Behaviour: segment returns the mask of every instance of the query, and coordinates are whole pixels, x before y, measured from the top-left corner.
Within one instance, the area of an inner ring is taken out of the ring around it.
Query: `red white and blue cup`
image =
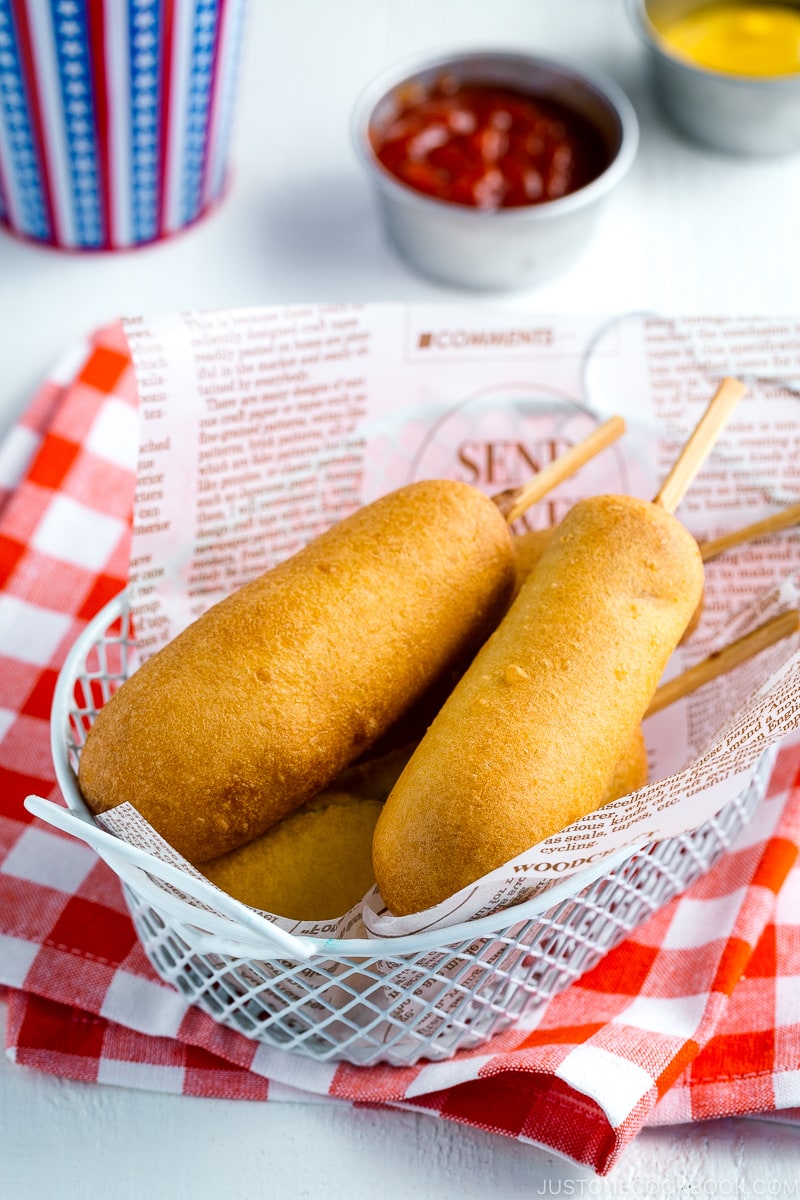
[[[195,223],[220,201],[225,192],[247,0],[0,0],[0,222],[25,239],[75,251],[127,249],[162,240]]]

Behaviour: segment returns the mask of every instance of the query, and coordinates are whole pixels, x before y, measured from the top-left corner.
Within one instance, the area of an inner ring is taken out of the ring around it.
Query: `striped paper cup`
[[[124,249],[159,241],[195,222],[219,201],[225,191],[246,0],[0,0],[0,221],[23,238],[77,251]]]

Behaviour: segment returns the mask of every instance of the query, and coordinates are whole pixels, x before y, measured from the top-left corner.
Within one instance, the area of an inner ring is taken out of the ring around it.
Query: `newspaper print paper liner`
[[[107,605],[76,642],[61,672],[53,708],[52,743],[56,774],[71,813],[41,801],[32,810],[92,844],[120,879],[139,940],[158,975],[214,1019],[259,1042],[324,1061],[410,1066],[422,1059],[440,1061],[477,1046],[513,1024],[578,978],[646,919],[709,870],[735,840],[766,792],[775,752],[771,747],[760,756],[748,787],[696,830],[640,848],[628,847],[616,860],[572,877],[533,900],[478,921],[396,939],[295,938],[202,879],[190,879],[159,860],[99,829],[76,787],[79,751],[96,713],[128,673],[132,659],[128,602],[124,595]]]

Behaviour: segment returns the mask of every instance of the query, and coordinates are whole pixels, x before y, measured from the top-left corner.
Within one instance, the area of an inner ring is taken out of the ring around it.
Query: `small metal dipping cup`
[[[470,52],[398,65],[372,81],[356,104],[352,128],[355,148],[373,183],[387,234],[402,256],[418,271],[444,282],[477,289],[517,289],[534,285],[562,271],[579,256],[591,236],[604,201],[629,170],[638,146],[638,125],[633,108],[621,89],[611,80],[565,63],[514,52]],[[600,175],[583,188],[560,198],[522,207],[488,211],[430,197],[413,190],[389,173],[377,159],[368,133],[387,124],[396,116],[400,97],[410,86],[425,93],[447,74],[462,83],[508,87],[540,99],[556,101],[588,120],[600,132],[607,149],[607,165]]]
[[[708,0],[627,0],[629,14],[647,47],[654,88],[663,109],[679,130],[702,143],[722,150],[751,155],[780,155],[800,150],[800,72],[792,75],[761,77],[715,71],[696,65],[672,51],[661,31],[690,12],[707,4]],[[781,0],[785,4],[800,9],[800,0]]]

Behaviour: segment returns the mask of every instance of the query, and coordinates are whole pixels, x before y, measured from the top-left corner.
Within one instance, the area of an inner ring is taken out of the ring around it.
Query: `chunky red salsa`
[[[373,148],[380,162],[391,174],[415,190],[444,201],[490,210],[531,205],[556,199],[582,188],[603,172],[609,161],[602,135],[588,120],[557,102],[502,87],[480,84],[462,84],[448,75],[422,97],[409,98],[386,125],[369,131]]]

